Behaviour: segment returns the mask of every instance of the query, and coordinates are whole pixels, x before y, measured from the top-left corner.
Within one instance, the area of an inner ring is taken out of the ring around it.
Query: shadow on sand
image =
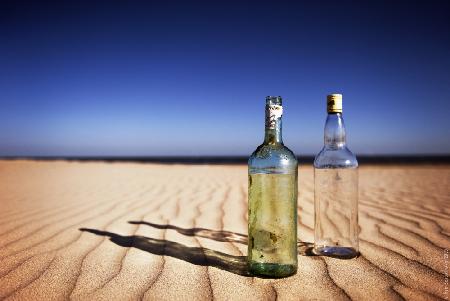
[[[101,236],[109,237],[112,242],[123,247],[132,247],[157,255],[161,255],[173,257],[196,265],[205,266],[211,266],[239,275],[248,277],[252,276],[247,269],[247,265],[246,256],[235,256],[206,248],[200,247],[189,247],[173,241],[157,239],[138,235],[128,236],[124,236],[106,231],[84,228],[79,228],[80,231],[92,233]],[[174,230],[183,235],[189,236],[206,238],[222,242],[229,242],[247,244],[247,236],[242,234],[226,231],[220,231],[201,228],[182,228],[168,224],[158,224],[142,221],[130,221],[131,224],[140,224],[149,226],[160,229],[167,229]],[[299,250],[299,254],[309,256],[314,255],[311,251],[312,247],[311,243],[298,241]]]
[[[171,241],[152,238],[138,235],[128,236],[124,236],[110,232],[93,229],[83,228],[78,229],[81,231],[92,233],[97,235],[109,237],[112,242],[123,247],[132,247],[157,255],[161,255],[173,257],[197,265],[215,267],[242,276],[252,276],[247,272],[246,256],[234,256],[202,247],[189,247],[179,243]]]
[[[129,221],[130,224],[143,225],[150,226],[159,229],[167,229],[174,230],[183,235],[188,236],[192,236],[206,238],[221,242],[230,242],[234,243],[247,244],[247,235],[245,235],[228,231],[221,231],[213,230],[202,228],[183,228],[175,226],[168,224],[157,224],[144,221]]]

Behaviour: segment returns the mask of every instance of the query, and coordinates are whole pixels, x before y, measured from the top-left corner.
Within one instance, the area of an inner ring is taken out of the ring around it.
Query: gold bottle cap
[[[328,113],[342,113],[342,94],[329,94],[331,95],[327,95],[327,109]]]

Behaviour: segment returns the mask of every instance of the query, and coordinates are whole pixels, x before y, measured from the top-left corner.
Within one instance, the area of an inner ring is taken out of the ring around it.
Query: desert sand
[[[308,250],[313,239],[313,169],[309,166],[299,166],[299,269],[295,276],[282,279],[261,279],[247,274],[245,262],[247,233],[247,170],[245,165],[187,165],[51,161],[0,161],[0,299],[23,300],[134,300],[138,299],[153,300],[371,300],[436,300],[449,298],[446,281],[449,263],[445,256],[450,248],[450,165],[364,166],[360,167],[360,199],[359,214],[361,257],[349,260],[311,256]]]

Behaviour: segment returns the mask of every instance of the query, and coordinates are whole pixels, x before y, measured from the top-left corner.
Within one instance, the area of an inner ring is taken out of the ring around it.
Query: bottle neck
[[[341,113],[328,113],[328,114],[325,126],[324,135],[324,142],[325,148],[336,149],[344,148],[346,145],[346,135],[344,121]]]
[[[264,144],[283,144],[282,137],[282,121],[281,114],[273,112],[273,106],[271,109],[270,105],[266,105],[265,128],[265,135]],[[282,113],[282,106],[281,109]]]

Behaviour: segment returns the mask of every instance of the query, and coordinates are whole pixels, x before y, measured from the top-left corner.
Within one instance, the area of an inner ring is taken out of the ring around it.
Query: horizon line
[[[249,156],[231,155],[233,156],[215,155],[206,155],[202,156],[198,155],[188,155],[186,156],[0,156],[0,160],[5,160],[9,161],[18,160],[43,161],[68,161],[91,162],[110,162],[108,163],[121,162],[148,163],[177,164],[246,164],[248,160]],[[364,164],[435,164],[450,163],[450,154],[400,154],[388,155],[384,154],[382,155],[357,155],[358,162]],[[297,155],[298,163],[313,163],[316,155]]]

